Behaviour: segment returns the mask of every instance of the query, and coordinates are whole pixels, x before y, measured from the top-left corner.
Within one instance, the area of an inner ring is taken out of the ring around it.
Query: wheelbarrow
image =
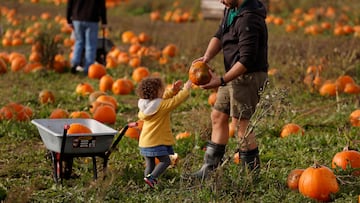
[[[137,122],[127,123],[119,132],[109,127],[104,124],[93,119],[35,119],[30,122],[35,125],[36,125],[42,140],[46,147],[51,158],[53,166],[53,177],[56,184],[64,179],[68,179],[71,177],[73,161],[74,157],[91,157],[93,164],[93,179],[97,180],[97,164],[96,157],[99,157],[103,159],[103,172],[106,174],[107,165],[110,154],[116,149],[116,147],[129,127],[133,127],[137,126]],[[90,128],[93,133],[87,134],[67,134],[67,131],[72,123],[80,123]]]

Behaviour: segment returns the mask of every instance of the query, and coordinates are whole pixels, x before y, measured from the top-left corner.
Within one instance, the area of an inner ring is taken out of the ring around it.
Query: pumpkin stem
[[[313,168],[321,168],[321,165],[316,161],[314,161]]]

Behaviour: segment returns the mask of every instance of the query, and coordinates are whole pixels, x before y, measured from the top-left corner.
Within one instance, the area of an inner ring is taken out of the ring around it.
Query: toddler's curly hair
[[[142,79],[138,85],[136,91],[137,95],[141,98],[143,99],[147,99],[151,100],[154,99],[159,98],[160,95],[159,95],[161,91],[164,91],[165,87],[165,85],[161,78],[157,77],[147,77],[143,79]]]

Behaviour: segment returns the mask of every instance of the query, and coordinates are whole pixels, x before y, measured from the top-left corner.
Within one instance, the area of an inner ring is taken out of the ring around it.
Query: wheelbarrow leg
[[[72,157],[68,157],[64,158],[64,178],[66,179],[70,179],[71,177],[72,171],[73,161],[73,157],[71,156]]]
[[[50,152],[50,153],[53,165],[53,178],[56,183],[58,183],[59,178],[60,174],[60,169],[58,153],[51,151]]]
[[[92,157],[93,163],[93,171],[94,175],[93,178],[95,181],[97,178],[97,172],[96,157],[94,156]]]

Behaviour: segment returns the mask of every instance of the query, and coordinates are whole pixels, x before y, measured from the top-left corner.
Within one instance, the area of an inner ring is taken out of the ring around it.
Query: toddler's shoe
[[[157,180],[150,174],[148,174],[144,179],[145,182],[152,188],[154,188],[155,184],[157,184]]]

